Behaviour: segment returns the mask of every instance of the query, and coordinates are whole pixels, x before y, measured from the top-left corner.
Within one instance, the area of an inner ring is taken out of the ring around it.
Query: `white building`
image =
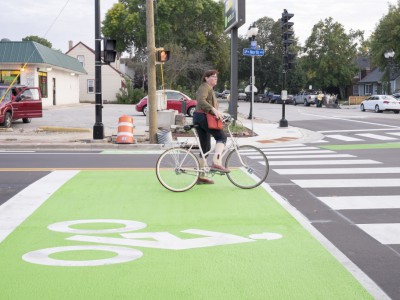
[[[79,79],[80,92],[79,96],[80,102],[88,102],[95,103],[95,51],[83,43],[81,41],[74,46],[71,40],[69,43],[69,49],[66,54],[77,59],[80,62],[87,72],[87,74],[81,75]],[[103,65],[101,70],[102,74],[102,97],[104,103],[117,101],[116,95],[120,92],[120,88],[125,88],[125,80],[122,73],[119,70],[119,61],[117,58],[116,62],[109,65]]]
[[[4,39],[0,41],[0,84],[18,84],[30,86],[39,87],[42,95],[42,102],[44,106],[79,103],[79,75],[87,74],[85,70],[78,60],[62,53],[32,41],[19,41],[15,42]]]

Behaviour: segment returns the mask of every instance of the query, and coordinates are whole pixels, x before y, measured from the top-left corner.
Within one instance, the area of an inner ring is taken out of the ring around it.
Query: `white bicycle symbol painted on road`
[[[236,235],[218,232],[208,231],[197,229],[188,229],[180,232],[202,236],[197,238],[182,239],[168,232],[132,232],[148,227],[145,223],[129,220],[101,219],[94,219],[92,220],[78,220],[55,223],[48,226],[48,229],[57,232],[68,233],[75,234],[65,240],[96,243],[102,245],[88,245],[66,246],[35,250],[25,254],[22,257],[25,261],[36,264],[51,266],[98,266],[128,262],[138,259],[144,255],[141,251],[128,247],[140,247],[173,250],[182,250],[217,246],[233,244],[254,242],[258,240],[274,240],[282,238],[282,235],[277,233],[268,233],[252,234],[247,237],[243,237]],[[56,253],[75,251],[86,251],[84,250],[112,252],[117,255],[110,258],[83,261],[63,260],[49,257]],[[70,227],[78,225],[92,224],[95,223],[102,223],[121,224],[125,227],[109,229],[75,229]],[[113,233],[119,233],[122,238],[96,236],[98,234],[110,234]]]

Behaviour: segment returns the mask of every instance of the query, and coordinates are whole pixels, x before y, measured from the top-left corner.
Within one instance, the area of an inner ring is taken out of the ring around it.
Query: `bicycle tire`
[[[182,192],[190,189],[196,184],[199,177],[199,162],[195,155],[191,152],[182,148],[171,148],[162,153],[158,159],[156,165],[156,174],[159,181],[166,189],[175,192]]]
[[[231,172],[227,174],[228,179],[236,186],[243,189],[251,189],[257,187],[266,180],[269,172],[269,164],[266,155],[257,147],[250,145],[242,145],[236,150],[234,149],[229,153],[225,162],[225,167],[231,170]],[[241,161],[243,161],[243,165]]]

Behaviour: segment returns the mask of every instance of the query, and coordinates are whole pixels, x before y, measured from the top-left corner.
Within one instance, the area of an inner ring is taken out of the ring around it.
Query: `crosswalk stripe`
[[[400,195],[391,195],[389,196],[346,196],[324,197],[318,197],[319,201],[320,200],[330,207],[335,210],[340,210],[363,209],[383,209],[400,208]]]
[[[264,150],[269,152],[280,151],[284,151],[301,150],[318,150],[321,148],[315,147],[285,147],[281,147],[279,148],[264,148]]]
[[[329,168],[307,169],[274,169],[275,172],[282,175],[314,175],[319,174],[317,175],[330,174],[400,174],[400,167],[391,167],[393,168],[387,167],[389,168]]]
[[[388,132],[387,134],[398,136],[400,136],[400,132]]]
[[[361,136],[374,139],[381,140],[397,140],[397,138],[396,138],[385,136],[374,134],[368,133],[364,133],[366,134],[356,134],[357,136]]]
[[[326,137],[339,140],[346,141],[364,141],[361,139],[356,138],[343,135],[326,135]]]
[[[329,150],[308,150],[306,151],[282,151],[278,153],[274,152],[267,151],[263,151],[266,155],[283,154],[315,154],[332,153],[336,153],[335,151]]]
[[[367,159],[363,160],[358,160],[354,159],[352,160],[323,160],[301,161],[271,161],[270,164],[271,166],[288,165],[352,165],[359,164],[357,165],[363,164],[361,165],[370,164],[381,164],[381,162],[376,161]]]
[[[368,179],[365,178],[361,179],[321,179],[299,180],[291,180],[296,184],[301,187],[306,188],[325,188],[344,187],[342,188],[351,187],[399,187],[400,177],[398,178],[392,178],[376,179],[378,178]]]
[[[381,243],[390,245],[391,244],[400,244],[400,223],[381,223],[379,224],[356,224],[358,227],[377,240]]]
[[[317,154],[313,155],[269,155],[268,158],[269,160],[278,159],[283,159],[302,158],[322,158],[320,159],[327,158],[348,158],[355,157],[354,155],[346,154],[324,154],[320,155]],[[249,155],[248,157],[252,159],[261,159],[262,157],[258,155]]]

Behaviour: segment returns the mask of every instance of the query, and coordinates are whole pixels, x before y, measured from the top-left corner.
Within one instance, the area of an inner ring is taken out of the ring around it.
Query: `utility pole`
[[[146,20],[147,38],[148,60],[147,66],[148,72],[148,102],[149,108],[148,112],[149,116],[149,140],[151,144],[157,144],[157,113],[156,90],[156,62],[155,41],[154,18],[154,13],[153,0],[146,0]]]

